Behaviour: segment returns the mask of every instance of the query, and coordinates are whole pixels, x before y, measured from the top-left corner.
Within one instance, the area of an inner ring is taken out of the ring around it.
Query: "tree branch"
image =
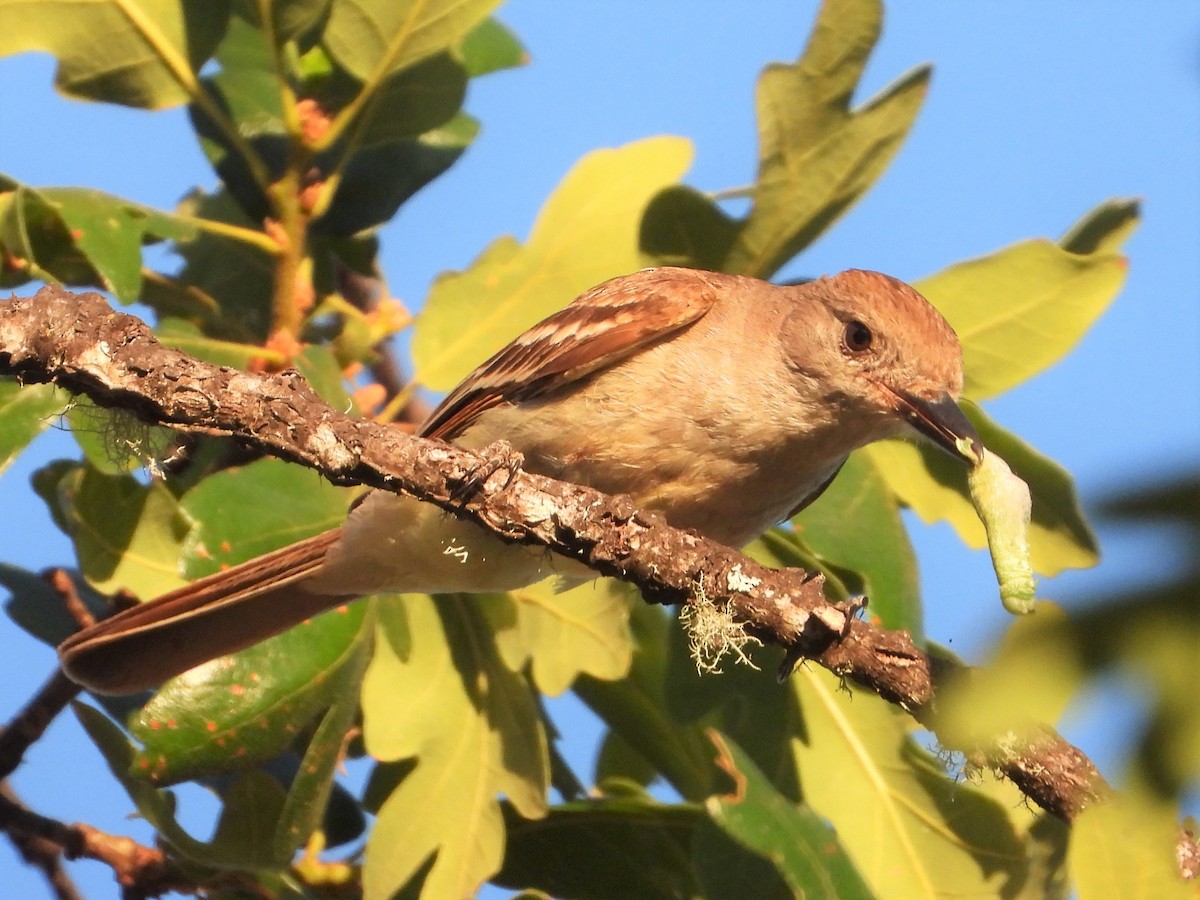
[[[349,417],[327,407],[296,372],[263,375],[209,365],[162,346],[142,321],[113,311],[102,297],[48,286],[32,298],[17,298],[0,305],[0,371],[28,382],[53,382],[102,406],[127,409],[147,421],[184,431],[226,436],[258,449],[315,469],[336,484],[363,484],[432,502],[509,541],[541,545],[639,587],[649,603],[688,603],[701,583],[707,600],[729,608],[756,638],[788,649],[789,658],[808,658],[898,704],[936,731],[935,690],[963,667],[928,656],[906,632],[887,632],[855,617],[858,604],[829,604],[822,595],[822,576],[797,570],[773,570],[715,542],[670,527],[658,515],[635,509],[630,500],[518,470],[519,454],[500,444],[475,453],[444,443],[414,438],[395,428]],[[1016,746],[957,747],[1003,772],[1043,808],[1068,821],[1105,791],[1105,783],[1087,756],[1046,727]]]

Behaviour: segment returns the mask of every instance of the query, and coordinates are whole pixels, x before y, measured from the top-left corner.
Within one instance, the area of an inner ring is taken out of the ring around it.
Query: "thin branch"
[[[541,545],[639,587],[649,603],[688,603],[701,583],[708,601],[729,607],[755,638],[787,648],[863,685],[936,728],[935,689],[963,670],[961,666],[929,657],[906,632],[889,632],[854,617],[857,606],[828,604],[822,593],[822,577],[797,570],[772,570],[722,545],[667,526],[660,516],[635,509],[630,500],[518,470],[519,454],[500,444],[475,453],[447,444],[414,438],[397,429],[350,417],[325,406],[296,372],[265,375],[212,366],[161,346],[143,322],[112,310],[100,296],[47,287],[34,296],[0,304],[0,372],[31,382],[51,382],[91,398],[98,405],[129,409],[147,420],[184,431],[221,435],[317,470],[336,484],[364,484],[429,501],[509,541]],[[958,747],[1000,769],[1033,801],[1067,821],[1107,790],[1091,760],[1047,727],[1039,727],[1034,736],[1014,746]]]

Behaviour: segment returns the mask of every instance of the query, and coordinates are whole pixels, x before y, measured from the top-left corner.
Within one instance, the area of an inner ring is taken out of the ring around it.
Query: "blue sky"
[[[910,281],[1029,236],[1058,236],[1089,208],[1111,196],[1143,197],[1144,223],[1129,243],[1130,271],[1126,290],[1069,359],[986,407],[994,417],[1074,472],[1086,505],[1124,486],[1197,469],[1200,435],[1200,4],[973,2],[893,3],[860,101],[916,64],[934,63],[933,86],[910,139],[878,186],[783,275],[813,275],[851,267],[876,268]],[[455,169],[413,200],[384,234],[384,269],[395,294],[417,307],[437,272],[464,267],[493,237],[527,234],[540,203],[576,159],[589,150],[666,132],[690,137],[697,151],[688,182],[704,190],[746,184],[754,172],[753,84],[764,63],[797,57],[813,20],[815,2],[656,2],[557,3],[514,0],[499,13],[529,47],[532,64],[473,84],[466,108],[484,121],[484,133]],[[33,185],[88,185],[169,209],[188,187],[213,183],[180,110],[156,115],[65,101],[51,91],[52,62],[43,56],[0,60],[0,93],[7,126],[0,135],[0,171]],[[946,528],[914,527],[926,592],[929,635],[975,660],[1004,623],[986,555],[964,549]],[[17,791],[40,812],[146,838],[147,831],[122,818],[129,807],[70,717],[58,721],[13,780]],[[1045,582],[1041,595],[1066,601],[1164,576],[1182,553],[1150,529],[1129,533],[1107,530],[1100,531],[1106,557],[1098,568]],[[19,528],[8,514],[2,557],[34,568],[71,561],[69,549],[27,490],[29,470],[51,454],[71,452],[62,436],[51,434],[0,480],[0,508],[21,511]],[[1114,764],[1133,713],[1120,692],[1095,697],[1071,718],[1068,731],[1103,767]],[[7,630],[0,660],[0,717],[7,719],[52,666],[50,651]],[[14,896],[43,896],[45,887],[2,845],[0,867]],[[106,871],[93,863],[74,867],[87,896],[116,896]],[[575,758],[587,760],[586,739],[574,743]]]

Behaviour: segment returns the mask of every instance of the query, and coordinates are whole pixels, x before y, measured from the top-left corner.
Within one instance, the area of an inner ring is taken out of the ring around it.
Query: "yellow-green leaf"
[[[390,900],[433,855],[437,854],[422,885],[419,897],[431,899],[474,896],[480,885],[499,869],[503,858],[504,828],[489,770],[490,748],[486,724],[481,716],[466,717],[435,753],[423,754],[416,767],[382,805],[368,841],[362,879],[365,900]]]
[[[1066,470],[990,420],[981,410],[967,403],[963,409],[980,434],[984,445],[1007,461],[1014,473],[1029,485],[1033,502],[1029,540],[1034,571],[1051,576],[1066,568],[1089,567],[1098,561],[1098,546],[1079,504],[1072,479]],[[977,549],[986,545],[985,531],[967,496],[966,466],[926,443],[892,440],[873,444],[865,450],[885,475],[890,489],[926,522],[948,521],[967,545]]]
[[[1119,217],[1107,204],[1090,214],[1063,239],[1069,247],[1096,247],[1094,252],[1077,254],[1047,239],[1022,242],[984,257],[959,263],[916,283],[916,288],[946,316],[958,335],[963,348],[966,396],[977,401],[1001,394],[1057,362],[1073,348],[1118,294],[1126,278],[1127,262],[1116,250],[1136,222],[1136,211]]]
[[[809,43],[797,63],[769,65],[760,78],[756,97],[760,142],[758,179],[753,192],[754,206],[728,255],[724,270],[766,278],[811,242],[854,203],[886,168],[907,134],[923,101],[931,71],[928,66],[916,68],[858,109],[851,110],[850,102],[881,29],[882,7],[878,0],[825,0]]]
[[[1172,816],[1159,809],[1145,806],[1128,798],[1114,797],[1109,800],[1084,811],[1072,825],[1068,865],[1080,900],[1107,900],[1114,897],[1164,900],[1196,898],[1195,887],[1182,879],[1176,863],[1175,850],[1178,839],[1178,828]]]
[[[1048,601],[1038,603],[1036,616],[1019,618],[1013,621],[991,661],[942,689],[938,693],[939,736],[954,747],[972,746],[1000,734],[1017,733],[1033,723],[1052,725],[1062,715],[1084,676],[1080,648],[1062,634],[1067,621],[1061,609]]]
[[[629,668],[632,652],[632,640],[629,632],[628,587],[610,579],[600,579],[566,591],[557,591],[552,579],[513,592],[517,613],[515,627],[496,630],[496,643],[507,665],[519,672],[527,659],[531,660],[533,679],[542,692],[555,697],[568,689],[581,672],[602,680],[613,680],[623,677]]]
[[[4,471],[39,433],[49,426],[69,404],[69,394],[52,384],[40,384],[22,385],[11,379],[2,379],[0,383],[0,474]]]
[[[877,697],[858,691],[851,696],[830,673],[802,667],[793,678],[804,722],[804,737],[793,742],[805,799],[817,813],[830,821],[858,870],[878,895],[898,900],[944,896],[992,896],[1018,876],[1025,862],[1022,846],[1006,810],[967,785],[950,779],[907,743],[908,724],[902,713]]]
[[[428,0],[334,0],[323,36],[324,45],[343,67],[361,81],[385,77],[455,44],[484,19],[499,4],[500,0],[451,0],[447,3]]]
[[[218,44],[229,18],[230,0],[206,0],[202,4],[185,0],[65,0],[49,3],[32,0],[0,0],[0,56],[35,50],[47,51],[60,61],[55,80],[57,88],[69,96],[156,110],[188,101],[198,91],[196,73]]]
[[[637,269],[645,262],[637,246],[640,215],[652,196],[682,176],[691,160],[691,144],[682,138],[658,137],[588,154],[574,166],[542,208],[525,245],[508,236],[494,241],[466,271],[444,275],[437,281],[416,324],[413,349],[417,380],[436,390],[448,390],[480,362],[520,332],[565,305],[582,291],[608,278]]]
[[[500,866],[504,835],[496,794],[503,792],[525,817],[544,815],[548,765],[544,734],[528,685],[501,662],[473,598],[406,595],[382,606],[376,655],[367,672],[362,695],[366,747],[374,757],[386,761],[418,757],[417,765],[383,804],[368,849],[364,880],[368,897],[391,897],[437,852],[437,856],[425,880],[421,896],[434,898],[468,896]]]
[[[169,489],[158,481],[146,487],[129,475],[107,475],[85,464],[66,471],[53,487],[53,503],[74,543],[81,570],[91,585],[105,594],[124,589],[145,600],[183,585],[180,558],[184,541],[192,524]]]

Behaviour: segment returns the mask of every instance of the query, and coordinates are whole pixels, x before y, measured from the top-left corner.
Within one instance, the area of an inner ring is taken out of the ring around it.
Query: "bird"
[[[631,498],[636,507],[661,512],[667,522],[737,549],[806,507],[828,487],[851,452],[874,441],[906,434],[929,440],[963,462],[978,463],[984,453],[979,437],[956,403],[963,386],[962,346],[946,319],[910,284],[878,272],[852,269],[798,284],[776,285],[756,278],[677,267],[656,267],[609,279],[518,336],[468,375],[427,418],[416,433],[477,450],[502,438],[523,455],[525,470]],[[553,575],[576,584],[596,573],[541,548],[509,544],[431,504],[377,489],[351,509],[344,524],[134,606],[75,633],[59,646],[60,664],[69,678],[99,694],[126,694],[148,689],[209,660],[235,652],[359,596],[381,592],[483,592],[515,589]]]

